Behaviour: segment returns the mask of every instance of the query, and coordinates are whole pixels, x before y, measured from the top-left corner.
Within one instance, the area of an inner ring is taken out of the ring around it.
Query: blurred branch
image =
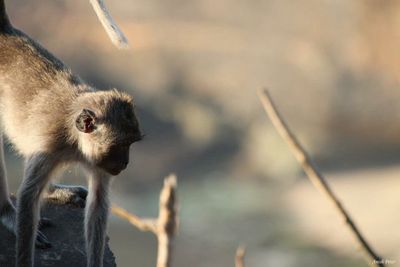
[[[236,251],[235,262],[235,267],[245,267],[244,260],[244,256],[245,258],[246,251],[245,247],[239,246]]]
[[[114,214],[130,223],[142,231],[149,231],[155,234],[158,240],[158,246],[157,267],[169,267],[171,263],[172,240],[176,233],[179,224],[177,202],[177,195],[176,191],[177,185],[177,180],[176,175],[172,174],[164,179],[164,185],[160,193],[159,210],[158,218],[154,219],[143,219],[115,205],[112,206],[111,210]]]
[[[153,234],[157,234],[157,224],[156,220],[150,219],[143,219],[129,212],[122,208],[117,206],[114,204],[111,209],[112,213],[117,216],[127,221],[142,231],[149,231],[155,233]]]
[[[175,234],[178,226],[178,216],[176,192],[177,183],[177,179],[175,175],[171,175],[164,179],[164,186],[160,194],[159,213],[157,224],[158,252],[157,263],[157,267],[166,267],[170,266],[171,259],[172,245],[171,241]]]
[[[121,49],[125,49],[129,47],[127,39],[124,34],[117,25],[109,12],[106,7],[103,0],[90,0],[90,2],[100,21],[107,33],[112,42],[119,48]]]
[[[346,223],[349,229],[365,253],[368,258],[368,263],[373,266],[384,266],[383,260],[373,249],[363,236],[351,217],[345,209],[332,190],[326,180],[318,170],[315,164],[311,160],[308,154],[301,145],[278,112],[276,107],[267,90],[259,90],[259,97],[265,110],[272,122],[274,126],[281,136],[288,144],[294,155],[301,165],[310,180],[317,189],[331,201],[337,211]]]

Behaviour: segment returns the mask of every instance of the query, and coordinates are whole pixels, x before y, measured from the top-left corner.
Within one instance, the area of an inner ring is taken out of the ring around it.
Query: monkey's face
[[[124,102],[120,102],[113,105],[101,112],[84,109],[76,120],[76,127],[82,134],[83,141],[81,146],[84,153],[93,164],[112,175],[117,175],[126,168],[129,162],[129,154],[131,145],[136,142],[142,140],[142,135],[139,126],[132,104]]]
[[[126,169],[127,166],[129,162],[129,155],[130,145],[121,144],[117,144],[115,145],[110,147],[107,153],[97,162],[96,161],[96,165],[112,175],[118,175],[122,170]]]

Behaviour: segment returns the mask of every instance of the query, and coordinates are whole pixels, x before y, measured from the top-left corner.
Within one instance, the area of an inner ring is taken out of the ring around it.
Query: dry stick
[[[157,234],[157,225],[155,220],[153,219],[145,219],[138,217],[138,216],[131,213],[122,208],[117,206],[114,204],[111,209],[112,213],[117,216],[127,221],[142,231],[149,231],[155,234]]]
[[[246,253],[245,247],[238,247],[236,251],[235,262],[235,267],[243,267],[245,266],[244,262],[244,258]]]
[[[90,0],[90,2],[100,21],[107,33],[112,42],[119,48],[121,49],[125,49],[129,48],[129,45],[127,39],[123,33],[113,19],[106,7],[103,0]]]
[[[331,201],[338,212],[345,221],[348,227],[369,259],[368,262],[371,266],[384,266],[383,260],[371,247],[361,233],[348,213],[335,195],[325,179],[311,160],[308,154],[300,144],[285,122],[279,114],[267,90],[259,90],[259,96],[265,110],[279,134],[288,144],[296,158],[300,163],[308,177],[315,187]]]
[[[171,265],[172,239],[176,232],[178,225],[178,215],[176,190],[177,184],[177,179],[175,175],[171,175],[164,180],[164,186],[160,194],[159,213],[157,224],[158,252],[157,263],[157,267],[166,267]]]
[[[132,214],[125,210],[115,205],[113,205],[111,209],[112,213],[125,220],[126,220],[136,227],[143,231],[149,231],[155,234],[158,240],[158,246],[157,267],[169,267],[171,264],[172,240],[178,228],[178,218],[177,195],[176,191],[177,185],[177,180],[176,175],[172,174],[165,178],[163,188],[160,193],[159,210],[159,215],[157,219],[143,219],[136,215]]]

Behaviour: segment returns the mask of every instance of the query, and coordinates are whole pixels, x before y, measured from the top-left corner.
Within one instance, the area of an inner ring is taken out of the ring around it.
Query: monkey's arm
[[[102,267],[103,263],[104,249],[109,205],[108,195],[110,178],[107,175],[100,171],[92,170],[89,179],[89,192],[86,205],[85,214],[85,234],[86,240],[87,262],[87,267]]]
[[[33,260],[34,240],[35,240],[38,223],[40,208],[39,204],[41,194],[46,186],[50,177],[51,172],[54,170],[57,164],[56,157],[45,154],[37,154],[30,157],[26,160],[24,178],[18,193],[17,204],[16,250],[16,267],[27,267],[32,266]]]

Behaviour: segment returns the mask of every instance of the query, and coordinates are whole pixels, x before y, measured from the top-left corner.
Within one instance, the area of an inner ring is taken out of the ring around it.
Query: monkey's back
[[[50,140],[62,139],[52,137],[62,135],[65,128],[65,115],[69,110],[69,106],[79,92],[81,83],[80,79],[76,76],[59,60],[37,43],[19,30],[13,29],[8,32],[0,32],[0,103],[2,128],[16,149],[22,154],[27,155],[44,150],[48,151],[49,147],[57,145]]]

